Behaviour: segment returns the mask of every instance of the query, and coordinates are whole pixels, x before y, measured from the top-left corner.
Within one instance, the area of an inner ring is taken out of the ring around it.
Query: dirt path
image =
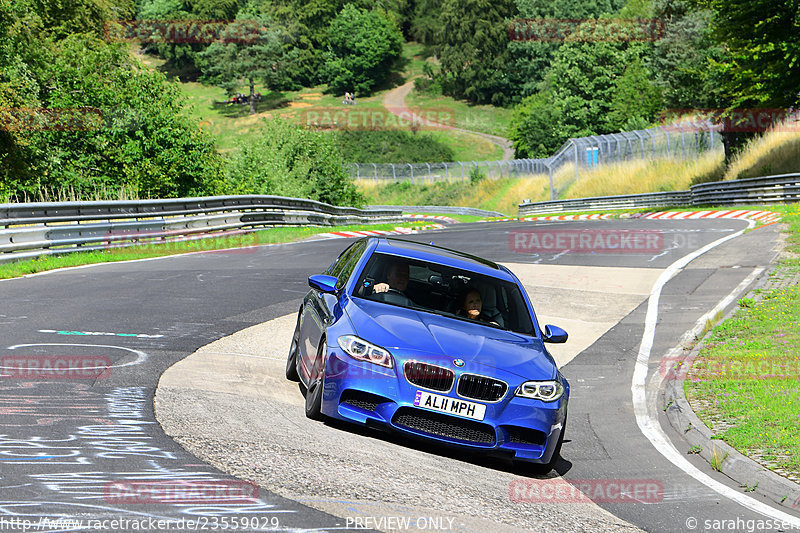
[[[429,127],[452,130],[462,132],[479,136],[498,146],[503,149],[502,161],[506,161],[514,158],[514,152],[512,144],[508,139],[498,136],[437,123],[422,118],[412,112],[407,106],[405,101],[407,96],[413,88],[414,82],[412,80],[388,92],[384,96],[383,101],[384,107],[393,114],[425,125]]]

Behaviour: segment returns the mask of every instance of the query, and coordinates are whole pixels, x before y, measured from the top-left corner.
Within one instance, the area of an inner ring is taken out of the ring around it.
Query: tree
[[[342,157],[335,144],[333,137],[323,133],[307,130],[281,119],[264,120],[259,135],[242,146],[233,157],[228,169],[227,188],[231,194],[271,194],[307,198],[336,205],[359,206],[363,204],[363,199],[344,170]]]
[[[328,29],[329,54],[324,70],[330,90],[338,94],[349,91],[368,95],[374,87],[385,80],[402,51],[403,37],[397,26],[380,13],[359,8],[352,4],[347,4],[331,23]]]
[[[44,29],[50,34],[57,38],[62,38],[74,33],[90,33],[96,36],[102,35],[108,22],[115,20],[123,20],[130,19],[134,12],[134,0],[19,0],[30,6],[42,20]]]
[[[518,23],[523,29],[529,23],[534,31],[531,35],[537,35],[536,31],[541,32],[543,38],[526,39],[524,32],[510,41],[508,45],[509,56],[506,70],[511,80],[511,86],[515,88],[514,100],[518,96],[528,96],[538,91],[538,86],[543,80],[558,50],[565,43],[547,39],[547,28],[550,23],[552,28],[561,27],[565,29],[576,28],[582,20],[595,20],[605,15],[616,13],[624,3],[620,0],[516,0],[517,18],[522,20]],[[513,29],[517,23],[513,23],[509,29]]]
[[[641,59],[645,53],[645,45],[638,43],[629,44],[625,43],[604,42],[584,43],[567,43],[560,48],[546,77],[546,85],[551,92],[555,105],[563,110],[564,138],[609,133],[614,131],[607,118],[612,110],[612,103],[615,93],[618,89],[617,79],[623,75],[628,64]]]
[[[218,24],[233,20],[240,8],[238,0],[143,0],[138,7],[136,16],[138,20],[144,22],[143,27],[146,27],[146,21],[153,21],[161,24],[174,23],[178,30],[188,32],[192,31],[192,24],[202,27],[206,23]],[[197,55],[209,46],[210,42],[189,42],[178,40],[173,43],[161,38],[151,43],[146,43],[146,51],[156,53],[166,61],[166,65],[169,69],[180,72],[181,77],[195,78],[200,72]]]
[[[726,57],[711,60],[711,64],[718,75],[722,90],[721,105],[730,108],[789,108],[797,106],[800,100],[800,5],[796,0],[696,0],[699,5],[710,10],[711,16],[710,26],[713,38],[726,49]],[[725,131],[723,135],[727,161],[752,136],[734,131]]]
[[[433,45],[439,42],[438,38],[442,35],[439,24],[439,17],[441,4],[440,0],[416,0],[414,7],[413,16],[410,29],[410,35],[418,42],[428,45]]]
[[[261,81],[270,89],[278,89],[290,83],[286,68],[290,58],[284,47],[285,36],[278,25],[262,16],[240,12],[239,18],[222,32],[220,40],[216,41],[199,55],[204,75],[203,80],[222,87],[231,95],[243,83],[249,87],[250,114],[256,114],[255,104],[256,100],[255,85],[256,81]]]
[[[657,117],[663,106],[663,101],[660,88],[652,82],[652,74],[643,64],[640,58],[636,58],[626,66],[623,75],[615,79],[606,129],[614,131],[623,131],[633,125],[651,124]]]
[[[689,110],[695,108],[709,108],[718,105],[720,80],[714,74],[709,72],[709,64],[712,59],[721,59],[724,53],[721,46],[712,40],[708,26],[712,14],[707,9],[693,10],[688,0],[658,0],[655,6],[656,14],[664,23],[664,36],[654,43],[651,65],[654,78],[662,90],[665,105],[667,109]]]
[[[36,39],[36,33],[41,27],[41,19],[33,12],[25,9],[20,5],[13,6],[5,0],[0,0],[0,113],[10,114],[12,110],[41,107],[38,100],[39,86],[36,75],[40,64],[46,63],[45,58],[49,56],[50,43]],[[27,162],[30,156],[30,150],[23,132],[16,131],[8,117],[4,116],[0,119],[0,201],[17,191],[29,174]]]
[[[642,72],[634,68],[625,81],[619,81],[624,75],[627,65],[643,61],[647,48],[643,43],[602,42],[569,42],[562,45],[554,57],[552,66],[538,87],[539,93],[524,100],[515,110],[515,116],[510,135],[523,154],[535,154],[542,157],[552,154],[553,150],[570,138],[609,133],[616,131],[620,124],[608,122],[616,97],[620,114],[625,112],[621,99],[633,88],[643,85]],[[638,108],[639,95],[635,95],[634,102],[637,114],[643,110]],[[651,102],[644,107],[649,114],[654,107]]]
[[[515,12],[513,0],[443,0],[440,7],[439,27],[445,29],[441,33],[442,37],[436,48],[440,58],[443,89],[447,94],[476,103],[488,103],[496,105],[504,105],[510,102],[510,95],[514,91],[507,73],[508,62],[507,49],[509,41],[508,22]]]
[[[197,69],[196,60],[196,55],[209,45],[202,43],[191,43],[167,42],[159,35],[155,42],[145,43],[145,49],[150,53],[154,51],[165,60],[168,68],[186,71],[192,71]],[[191,6],[183,0],[144,0],[137,13],[137,19],[145,23],[145,28],[147,21],[162,23],[176,21],[187,21],[200,18],[191,13]]]
[[[797,104],[800,100],[798,89],[800,85],[800,4],[794,0],[699,0],[700,5],[711,10],[711,25],[712,36],[727,49],[729,57],[712,62],[727,78],[724,95],[733,106],[789,107]]]

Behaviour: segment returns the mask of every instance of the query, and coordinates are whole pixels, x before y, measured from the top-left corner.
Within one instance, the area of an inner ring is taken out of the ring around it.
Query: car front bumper
[[[329,417],[371,427],[390,430],[434,442],[535,463],[549,463],[562,432],[567,410],[569,387],[564,379],[565,394],[556,402],[544,402],[513,395],[519,382],[510,382],[509,373],[497,378],[508,382],[509,388],[498,402],[486,402],[457,396],[455,384],[449,392],[427,391],[446,397],[486,405],[484,420],[473,420],[465,417],[442,413],[414,406],[415,395],[421,388],[408,382],[400,369],[391,369],[352,359],[336,347],[329,347],[326,361],[325,378],[322,402],[322,412]]]

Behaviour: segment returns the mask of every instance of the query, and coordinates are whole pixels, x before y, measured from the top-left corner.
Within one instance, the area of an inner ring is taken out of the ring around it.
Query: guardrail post
[[[448,171],[448,167],[446,162],[444,163],[443,163],[445,171],[445,180],[447,181],[449,180]]]
[[[426,163],[428,170],[428,176],[429,180],[433,181],[431,173],[431,168],[430,163],[427,163],[426,161]]]
[[[573,144],[574,148],[575,173],[576,175],[576,182],[579,181],[579,158],[577,142],[575,139],[570,139],[570,142]],[[551,186],[551,190],[552,192],[552,188]]]
[[[458,162],[461,167],[461,177],[463,181],[464,177],[464,169],[463,162],[459,162],[461,161]]]
[[[639,139],[640,143],[640,147],[642,159],[644,159],[644,141],[643,136],[642,136],[636,131],[631,132]]]
[[[374,163],[372,163],[372,164],[374,168],[374,175],[376,182],[378,178],[377,173],[377,165]]]
[[[397,182],[396,171],[395,164],[391,163],[392,170],[394,182]]]
[[[357,174],[356,179],[360,179],[360,166],[356,163],[354,163],[355,166],[357,170]]]
[[[410,169],[410,181],[413,185],[414,181],[414,177],[413,168],[412,164],[408,163],[408,165]]]
[[[681,142],[682,158],[686,159],[685,142],[685,137],[684,132],[681,128]]]

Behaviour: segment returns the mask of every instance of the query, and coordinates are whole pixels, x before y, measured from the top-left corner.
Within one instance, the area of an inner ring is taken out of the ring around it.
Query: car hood
[[[420,358],[424,361],[435,363],[438,358],[448,362],[446,366],[451,367],[454,359],[463,359],[471,371],[480,366],[500,369],[517,375],[525,379],[538,380],[554,379],[556,372],[556,365],[545,349],[540,339],[439,315],[362,299],[351,299],[345,309],[356,333],[359,337],[388,349],[397,357],[404,359]]]

